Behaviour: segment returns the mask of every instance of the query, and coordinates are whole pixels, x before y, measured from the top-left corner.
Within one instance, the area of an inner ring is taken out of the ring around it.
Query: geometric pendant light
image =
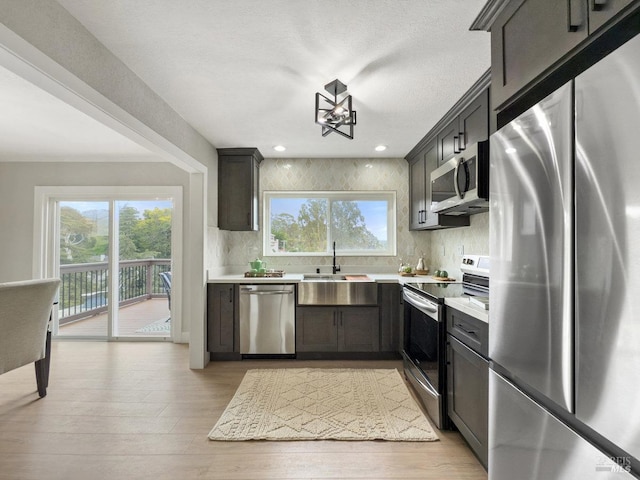
[[[320,93],[316,93],[315,110],[315,123],[322,125],[322,137],[327,136],[330,132],[335,132],[349,139],[353,139],[353,128],[356,123],[356,112],[352,108],[352,98],[349,94],[338,101],[338,95],[345,93],[348,87],[337,79],[325,85],[324,89],[333,96],[333,100]]]

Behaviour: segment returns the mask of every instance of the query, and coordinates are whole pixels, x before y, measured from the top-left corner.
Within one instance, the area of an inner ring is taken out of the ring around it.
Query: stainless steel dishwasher
[[[295,285],[271,284],[263,284],[261,285],[240,285],[240,308],[239,312],[240,332],[240,353],[244,355],[290,355],[295,354]]]

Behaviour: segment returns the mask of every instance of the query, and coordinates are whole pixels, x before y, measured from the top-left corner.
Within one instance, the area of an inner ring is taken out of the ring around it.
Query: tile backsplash
[[[415,267],[419,256],[423,251],[426,264],[433,270],[435,264],[448,269],[451,275],[458,275],[460,259],[456,254],[457,244],[463,244],[466,253],[488,253],[488,214],[472,216],[471,227],[432,232],[409,232],[408,162],[404,159],[388,158],[307,158],[281,159],[267,158],[260,165],[260,232],[231,232],[209,227],[208,251],[209,269],[213,274],[226,273],[240,273],[247,269],[249,261],[258,257],[264,258],[270,268],[283,269],[289,273],[312,272],[318,267],[323,272],[329,272],[332,261],[331,256],[321,257],[265,257],[262,250],[263,220],[262,191],[325,191],[380,190],[396,192],[397,256],[365,257],[338,257],[338,262],[346,272],[396,272],[401,259]],[[446,243],[444,257],[439,246]]]
[[[431,232],[431,238],[429,254],[430,266],[432,272],[436,269],[445,269],[452,278],[461,279],[462,274],[459,268],[462,258],[461,247],[465,254],[489,255],[489,212],[470,216],[470,227],[465,227],[439,230]]]

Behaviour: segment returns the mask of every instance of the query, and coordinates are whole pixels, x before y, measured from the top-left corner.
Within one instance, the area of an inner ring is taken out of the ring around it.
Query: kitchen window
[[[325,192],[274,192],[264,192],[264,215],[265,223],[263,243],[264,256],[324,256],[333,254],[333,242],[336,242],[336,253],[342,256],[396,256],[396,192],[384,191],[367,192],[357,191]]]

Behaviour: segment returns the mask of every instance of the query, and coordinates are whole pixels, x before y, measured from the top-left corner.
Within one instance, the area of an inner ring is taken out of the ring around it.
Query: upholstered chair
[[[36,378],[39,396],[44,398],[48,384],[49,364],[47,337],[48,325],[53,303],[56,299],[57,293],[60,283],[60,279],[46,279],[0,283],[0,374],[7,372],[35,361]]]

